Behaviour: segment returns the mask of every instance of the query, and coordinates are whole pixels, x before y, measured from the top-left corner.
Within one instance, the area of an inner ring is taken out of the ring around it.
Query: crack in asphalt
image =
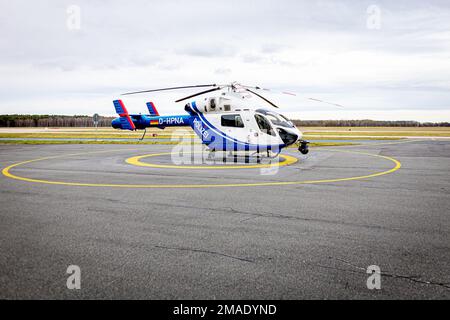
[[[171,247],[167,246],[155,245],[154,247],[156,248],[174,250],[188,251],[200,253],[205,253],[215,255],[217,255],[233,259],[246,262],[255,263],[255,261],[244,258],[233,256],[218,252],[207,250],[191,248],[183,247]]]
[[[235,209],[231,207],[225,208],[215,208],[214,211],[218,212],[222,212],[239,214],[251,216],[241,220],[239,222],[244,222],[255,219],[260,218],[270,218],[287,219],[310,222],[325,223],[335,225],[339,225],[355,227],[359,227],[366,228],[371,230],[375,229],[382,230],[387,230],[397,232],[410,232],[411,230],[399,228],[390,227],[386,227],[379,225],[371,225],[340,221],[314,218],[308,218],[293,216],[278,214],[267,212],[263,212],[259,213],[240,210]],[[211,214],[219,214],[217,213],[211,213],[212,209],[209,207],[192,206],[180,204],[172,203],[163,203],[153,202],[152,205],[155,206],[159,205],[165,209],[168,207],[184,208],[208,211]],[[447,232],[443,232],[439,230],[433,230],[429,233],[442,233],[447,234]]]
[[[427,280],[423,280],[420,275],[408,275],[398,274],[390,272],[381,272],[381,276],[400,279],[408,280],[417,283],[430,285],[434,285],[446,288],[446,289],[450,289],[450,283],[439,282]],[[314,265],[323,268],[333,269],[336,270],[349,272],[361,274],[366,274],[366,268],[357,265],[345,260],[338,258],[330,257],[328,258],[333,259],[346,264],[359,270],[362,270],[363,272],[348,269],[338,268],[331,266],[326,266],[318,264],[312,264]]]
[[[306,218],[286,215],[270,213],[256,213],[241,211],[231,208],[229,208],[231,212],[241,214],[250,215],[251,217],[242,220],[239,222],[244,222],[262,217],[274,218],[283,219],[289,219],[310,222],[318,222],[330,224],[336,224],[357,227],[361,227],[371,229],[379,229],[395,231],[405,231],[399,228],[387,228],[382,226],[376,225],[371,225],[359,224],[347,222],[332,220],[321,219],[315,218]],[[228,211],[223,209],[222,209],[222,211]]]

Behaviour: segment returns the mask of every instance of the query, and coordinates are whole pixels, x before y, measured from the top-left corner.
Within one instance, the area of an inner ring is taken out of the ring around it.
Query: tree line
[[[303,127],[364,127],[450,127],[450,122],[428,122],[406,121],[392,121],[370,120],[364,120],[293,120],[293,122],[296,126]]]
[[[0,127],[93,127],[94,125],[92,116],[80,115],[69,116],[59,115],[0,115]],[[387,121],[369,120],[293,120],[294,124],[300,127],[381,127],[450,127],[450,122],[425,122],[423,123],[415,121]],[[114,117],[107,117],[99,116],[98,127],[110,127]]]

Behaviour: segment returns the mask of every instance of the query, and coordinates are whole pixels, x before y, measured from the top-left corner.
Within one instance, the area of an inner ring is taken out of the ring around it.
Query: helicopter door
[[[244,125],[247,130],[245,130],[245,135],[241,138],[248,143],[252,144],[256,144],[258,143],[259,131],[256,126],[252,120],[252,116],[254,115],[247,111],[245,111],[241,113],[242,119],[245,124],[246,125]]]

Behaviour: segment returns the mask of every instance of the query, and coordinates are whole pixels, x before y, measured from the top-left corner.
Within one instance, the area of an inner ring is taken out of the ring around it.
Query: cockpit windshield
[[[288,119],[284,116],[278,113],[264,109],[257,109],[256,112],[258,112],[264,115],[269,119],[272,124],[277,126],[289,128],[293,128],[294,124]]]

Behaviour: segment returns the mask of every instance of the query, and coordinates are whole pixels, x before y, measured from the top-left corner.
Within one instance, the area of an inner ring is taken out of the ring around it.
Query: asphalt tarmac
[[[187,159],[171,154],[173,145],[0,145],[0,167],[7,168],[0,177],[0,299],[52,298],[59,299],[287,299],[449,299],[450,292],[450,142],[426,140],[378,143],[365,146],[314,148],[305,156],[292,149],[287,151],[283,166],[271,165],[265,160],[262,164],[226,163]],[[69,290],[66,285],[68,265],[78,265],[81,270],[81,289]],[[381,274],[381,289],[367,289],[367,268],[372,265],[380,266]]]

